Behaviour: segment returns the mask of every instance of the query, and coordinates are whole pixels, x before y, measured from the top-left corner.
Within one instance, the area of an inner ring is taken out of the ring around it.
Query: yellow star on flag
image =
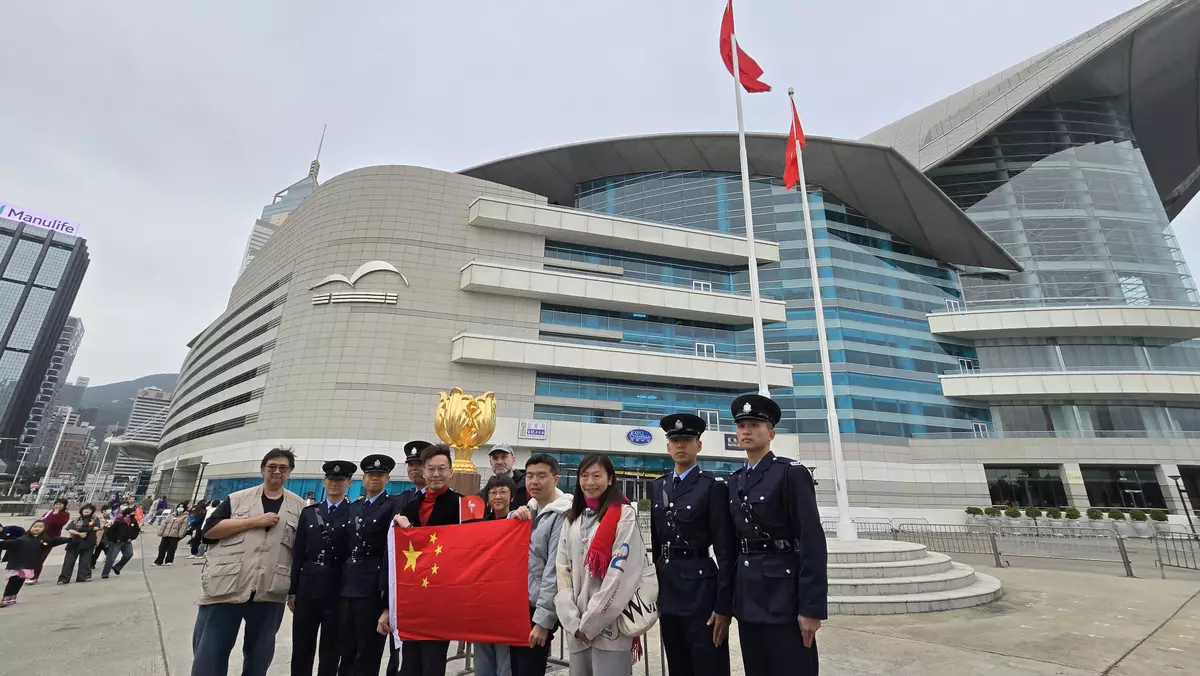
[[[428,587],[429,582],[427,578],[423,578],[422,581],[422,587],[424,588]]]
[[[437,537],[436,533],[434,533],[430,535],[430,543],[434,543],[437,541]]]
[[[435,550],[435,556],[438,555],[442,552],[442,546],[438,545]]]
[[[438,565],[434,564],[431,569],[431,574],[437,574],[439,569]]]
[[[403,570],[413,569],[416,573],[416,564],[418,559],[424,552],[416,550],[414,548],[411,540],[410,539],[407,549],[400,552],[406,557],[406,563]]]

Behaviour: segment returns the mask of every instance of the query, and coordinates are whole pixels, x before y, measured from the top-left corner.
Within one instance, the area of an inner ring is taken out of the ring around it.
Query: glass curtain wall
[[[978,359],[971,345],[936,339],[929,332],[925,314],[962,301],[956,273],[876,225],[820,187],[810,185],[810,205],[842,433],[897,437],[970,431],[989,424],[989,410],[959,405],[942,397],[937,374],[957,368],[961,359]],[[779,431],[824,434],[826,429],[800,193],[785,190],[779,178],[759,176],[751,179],[756,237],[780,243],[781,263],[760,266],[760,285],[764,296],[783,298],[787,303],[787,322],[764,326],[767,357],[794,365],[794,387],[774,390],[772,394],[784,411]],[[744,235],[744,207],[738,173],[692,171],[635,174],[597,179],[577,185],[577,206],[585,210],[735,235]],[[749,325],[733,331],[735,343],[752,356],[753,344]],[[731,271],[730,289],[748,289],[748,272]],[[597,259],[584,261],[624,266],[618,259]],[[563,256],[559,245],[551,243],[546,255]],[[721,413],[728,415],[726,400]]]

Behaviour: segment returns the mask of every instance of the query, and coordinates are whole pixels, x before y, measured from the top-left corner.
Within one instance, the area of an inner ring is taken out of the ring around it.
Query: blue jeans
[[[476,676],[511,676],[511,667],[509,653],[509,647],[505,645],[474,643],[475,671]]]
[[[193,634],[193,662],[190,676],[225,676],[228,672],[230,654],[235,644],[243,619],[246,625],[243,641],[243,659],[242,676],[265,676],[273,658],[277,633],[284,614],[284,603],[250,602],[236,604],[209,604],[199,606]]]
[[[133,556],[133,549],[132,542],[114,543],[107,544],[105,555],[105,564],[102,571],[101,578],[108,578],[111,571],[115,571],[119,576],[124,567]],[[114,566],[114,561],[119,554],[122,558]]]

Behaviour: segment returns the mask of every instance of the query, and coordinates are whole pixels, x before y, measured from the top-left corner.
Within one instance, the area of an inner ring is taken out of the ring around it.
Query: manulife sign
[[[18,222],[31,226],[62,233],[67,235],[80,236],[80,228],[77,223],[45,214],[9,203],[0,201],[0,218]]]

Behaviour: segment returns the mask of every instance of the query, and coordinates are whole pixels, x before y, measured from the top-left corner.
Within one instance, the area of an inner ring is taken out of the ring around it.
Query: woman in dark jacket
[[[92,551],[95,541],[95,532],[100,526],[100,520],[95,514],[95,506],[89,503],[80,508],[79,517],[69,523],[65,532],[70,536],[66,546],[64,563],[58,579],[58,584],[68,584],[78,562],[77,582],[87,582],[91,580],[92,568]]]
[[[39,566],[44,559],[46,554],[52,547],[67,543],[68,538],[47,538],[44,533],[44,522],[38,520],[33,523],[24,535],[16,539],[0,540],[0,550],[6,550],[8,563],[5,573],[6,582],[2,598],[0,598],[0,608],[6,607],[16,602],[16,597],[26,581],[33,578],[35,568]]]
[[[68,500],[63,497],[55,501],[50,511],[45,514],[42,519],[44,523],[44,537],[48,540],[54,540],[61,537],[63,529],[71,519],[68,509]],[[49,554],[51,547],[44,548],[42,559],[35,568],[33,577],[27,584],[36,584],[39,580],[45,560]]]

